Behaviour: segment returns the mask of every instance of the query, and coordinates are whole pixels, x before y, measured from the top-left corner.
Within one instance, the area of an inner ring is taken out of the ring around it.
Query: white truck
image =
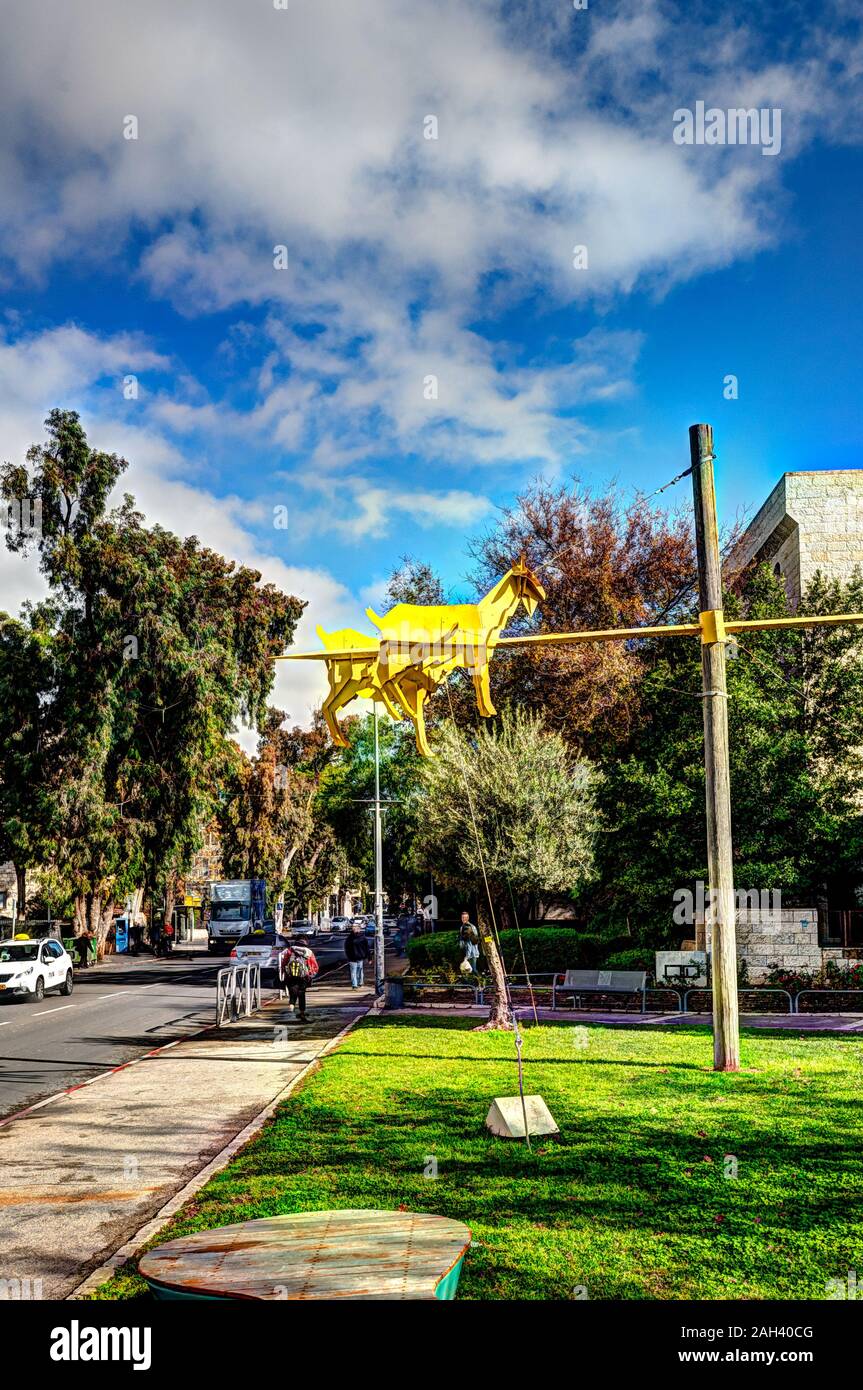
[[[244,934],[261,925],[265,916],[266,885],[263,879],[217,881],[210,884],[210,913],[208,927],[208,952],[213,953],[228,952]]]

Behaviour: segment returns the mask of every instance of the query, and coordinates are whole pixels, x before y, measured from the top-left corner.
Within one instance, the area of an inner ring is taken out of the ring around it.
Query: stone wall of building
[[[793,971],[818,971],[832,960],[839,966],[855,963],[845,956],[841,948],[820,946],[818,942],[818,914],[816,908],[783,908],[779,909],[751,909],[737,913],[737,955],[748,964],[750,980],[756,981],[774,966]],[[696,941],[701,949],[710,949],[711,931],[702,921],[696,925]]]
[[[799,531],[799,591],[805,590],[818,569],[829,578],[849,579],[856,565],[863,568],[863,468],[786,474],[787,511],[797,520]]]
[[[819,569],[826,577],[847,580],[859,564],[863,569],[863,469],[851,469],[789,472],[783,475],[728,557],[725,573],[732,575],[754,561],[767,563],[784,578],[791,603],[796,607],[801,595]]]
[[[0,863],[0,917],[10,917],[12,909],[12,903],[16,896],[17,884],[14,863]]]

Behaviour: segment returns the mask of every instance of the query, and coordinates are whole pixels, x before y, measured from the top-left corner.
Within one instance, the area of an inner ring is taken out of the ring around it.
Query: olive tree
[[[594,800],[595,775],[589,764],[574,757],[559,734],[547,730],[538,717],[517,710],[504,712],[498,722],[468,732],[447,721],[439,727],[432,757],[423,763],[420,773],[420,799],[413,853],[418,863],[433,865],[436,878],[450,886],[461,887],[477,897],[483,950],[495,985],[493,1006],[486,1028],[512,1028],[512,1018],[507,996],[505,968],[497,946],[495,927],[513,901],[526,895],[571,890],[590,878],[595,821]]]

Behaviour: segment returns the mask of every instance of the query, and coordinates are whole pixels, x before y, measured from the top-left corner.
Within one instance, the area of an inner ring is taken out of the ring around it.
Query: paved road
[[[82,1082],[214,1021],[216,972],[227,961],[207,956],[205,945],[197,943],[165,961],[149,957],[117,958],[98,968],[76,972],[72,997],[50,994],[42,1002],[0,999],[0,1117]],[[343,959],[343,938],[327,936],[311,941],[324,972]]]

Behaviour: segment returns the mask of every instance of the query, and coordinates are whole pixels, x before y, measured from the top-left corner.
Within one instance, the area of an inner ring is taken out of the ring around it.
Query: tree
[[[375,792],[374,759],[374,716],[370,714],[344,723],[349,746],[333,759],[322,777],[318,797],[319,812],[324,816],[365,884],[374,883],[374,848],[372,803]],[[399,902],[405,890],[413,891],[417,878],[411,850],[419,799],[419,758],[410,724],[394,724],[384,717],[379,723],[380,786],[382,803],[382,850],[384,887],[390,902]]]
[[[147,528],[129,496],[110,516],[105,513],[108,495],[127,465],[124,460],[90,449],[76,412],[54,410],[46,419],[47,442],[28,451],[29,468],[5,466],[1,486],[6,498],[36,498],[41,509],[41,534],[12,533],[6,541],[13,550],[35,548],[54,596],[53,644],[57,677],[50,699],[55,800],[57,807],[56,858],[75,894],[77,922],[88,922],[101,938],[109,926],[113,901],[143,879],[150,889],[165,882],[168,912],[175,877],[188,864],[215,798],[214,764],[223,753],[225,738],[237,719],[262,720],[273,677],[273,659],[290,640],[304,604],[260,582],[261,574],[224,559],[192,537],[184,540],[159,527]]]
[[[428,564],[405,554],[401,559],[399,568],[393,571],[388,582],[386,593],[386,606],[392,607],[399,603],[407,603],[433,605],[445,603],[446,599],[443,585],[439,577]]]
[[[264,722],[256,758],[250,759],[234,743],[230,747],[217,814],[226,873],[239,877],[261,876],[267,880],[271,903],[283,898],[286,915],[304,913],[309,903],[325,899],[333,883],[350,873],[348,856],[317,804],[321,774],[337,755],[319,716],[310,730],[281,728],[285,717],[281,710],[270,709]]]
[[[591,494],[576,480],[569,486],[554,486],[541,480],[527,489],[488,533],[470,546],[477,561],[476,587],[484,591],[523,552],[545,587],[548,596],[532,619],[520,618],[512,627],[517,632],[592,630],[677,620],[691,593],[696,571],[690,521],[651,507],[643,497],[625,505],[614,488]],[[577,750],[593,757],[609,736],[618,737],[636,722],[639,686],[643,665],[640,651],[619,641],[563,647],[497,649],[492,669],[492,693],[497,707],[520,706],[540,714],[547,727],[558,731]],[[471,716],[462,708],[460,723]]]
[[[480,903],[479,922],[484,951],[496,988],[488,1028],[512,1027],[504,966],[496,942],[496,926],[512,896],[567,889],[591,877],[594,826],[594,776],[587,762],[575,759],[560,735],[546,731],[538,717],[517,709],[504,712],[497,726],[484,726],[472,737],[450,722],[439,728],[433,758],[423,761],[420,778],[422,797],[414,841],[414,854],[417,864],[433,863],[443,882],[469,889]]]
[[[16,869],[18,914],[25,916],[28,869],[42,860],[47,853],[55,810],[48,788],[51,766],[50,696],[55,678],[51,632],[43,613],[33,609],[28,621],[20,622],[0,612],[0,860],[13,860]]]
[[[863,814],[858,793],[863,775],[863,633],[852,627],[751,632],[737,640],[738,657],[728,662],[728,679],[732,824],[736,885],[746,889],[780,889],[786,898],[806,902],[831,893],[846,901],[863,882]],[[622,739],[609,741],[599,761],[598,809],[603,819],[597,854],[597,883],[587,893],[596,918],[622,930],[626,925],[646,945],[668,942],[674,892],[706,881],[703,740],[700,662],[696,643],[666,638],[646,645],[638,720]],[[726,611],[731,615],[781,617],[789,612],[784,586],[763,566],[749,576],[742,595],[727,594]],[[845,586],[817,577],[802,599],[801,611],[814,614],[860,610],[863,599],[860,577]]]

